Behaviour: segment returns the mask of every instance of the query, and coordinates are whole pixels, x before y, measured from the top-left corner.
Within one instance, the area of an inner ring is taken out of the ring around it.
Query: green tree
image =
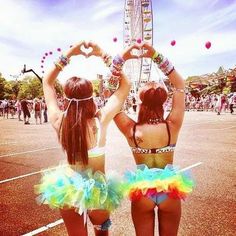
[[[4,99],[4,95],[6,94],[4,92],[5,88],[4,90],[6,81],[5,79],[0,72],[0,100]]]
[[[31,76],[27,76],[20,82],[20,86],[19,97],[21,98],[25,98],[32,99],[36,97],[42,97],[43,95],[43,91],[41,82],[39,81],[37,77]]]

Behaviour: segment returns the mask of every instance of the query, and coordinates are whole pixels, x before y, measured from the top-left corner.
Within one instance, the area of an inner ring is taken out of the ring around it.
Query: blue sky
[[[114,55],[123,49],[123,24],[124,0],[37,0],[0,0],[0,71],[6,79],[12,79],[12,75],[18,75],[24,64],[33,69],[41,76],[41,60],[45,52],[53,51],[53,55],[47,58],[44,64],[46,70],[60,54],[55,50],[59,47],[64,51],[68,49],[70,45],[81,40],[92,40],[100,44],[102,48]],[[206,0],[202,1],[196,0],[153,0],[154,42],[154,47],[168,57],[183,76],[198,75],[214,72],[221,66],[227,69],[236,66],[236,0]],[[59,75],[62,81],[72,75],[78,75],[91,79],[95,78],[97,73],[105,74],[107,69],[98,58],[79,58],[72,58],[71,64]],[[206,41],[211,41],[212,46],[208,51],[204,46]],[[173,48],[170,43],[172,39],[176,40],[176,44]],[[114,44],[113,37],[117,37],[118,41]]]

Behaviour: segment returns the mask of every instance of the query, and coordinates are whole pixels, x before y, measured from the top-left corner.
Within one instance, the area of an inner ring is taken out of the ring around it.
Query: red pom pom
[[[211,42],[209,41],[205,43],[205,46],[208,50],[211,46]]]
[[[57,48],[57,51],[60,52],[61,50],[61,48]]]
[[[48,53],[45,53],[45,56],[48,56]]]
[[[41,60],[41,63],[44,63],[44,60]]]
[[[44,71],[41,72],[44,73]]]
[[[172,46],[175,46],[176,42],[175,40],[172,40],[171,43]]]
[[[41,65],[41,68],[43,68],[43,65]]]
[[[43,58],[44,59],[46,59],[45,55]]]
[[[137,40],[137,44],[138,42],[140,44],[142,41],[141,37],[140,39],[139,37]]]
[[[113,42],[117,42],[117,38],[115,36],[113,39]]]
[[[74,46],[72,45],[70,45],[70,48]]]
[[[51,51],[48,53],[51,55],[54,53]]]

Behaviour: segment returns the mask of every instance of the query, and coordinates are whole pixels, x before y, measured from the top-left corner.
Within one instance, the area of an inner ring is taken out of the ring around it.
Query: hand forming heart
[[[88,57],[89,53],[90,55],[92,51],[93,53],[93,49],[90,45],[89,47],[87,43],[84,43],[85,44],[81,45],[80,49],[82,53],[83,52],[85,57]]]

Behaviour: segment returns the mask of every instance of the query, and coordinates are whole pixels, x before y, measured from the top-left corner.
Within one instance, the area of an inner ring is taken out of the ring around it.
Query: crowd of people
[[[48,121],[47,110],[47,106],[44,99],[40,98],[35,98],[32,100],[27,99],[9,100],[5,99],[1,101],[0,102],[0,116],[7,119],[10,118],[14,119],[15,117],[20,121],[24,121],[25,126],[26,125],[30,124],[30,118],[34,116],[35,122],[35,124],[40,124],[49,122]]]
[[[195,97],[190,94],[186,94],[185,101],[186,106],[186,110],[201,111],[213,111],[217,113],[217,115],[219,115],[223,112],[230,112],[232,115],[234,111],[234,107],[236,106],[236,92],[227,95],[223,94],[211,94],[199,96],[198,98]]]
[[[234,112],[234,108],[236,108],[236,92],[227,95],[223,94],[211,94],[203,95],[198,97],[194,97],[191,93],[186,93],[185,96],[185,107],[186,111],[209,111],[214,112],[218,115],[219,115],[223,112],[225,113],[230,112],[232,115]],[[125,109],[127,113],[136,113],[137,109],[138,101],[137,96],[133,94],[128,97],[125,103]],[[165,103],[164,105],[165,109],[165,111],[170,111],[172,106],[172,97],[169,97]]]
[[[48,121],[47,111],[47,107],[44,99],[36,98],[32,100],[25,99],[11,100],[3,99],[5,100],[0,100],[0,117],[7,118],[16,118],[20,121],[24,121],[24,124],[30,124],[29,118],[34,117],[35,121],[35,124],[42,124],[42,122],[47,123]],[[222,113],[229,113],[233,114],[236,107],[236,92],[227,95],[223,94],[209,94],[195,97],[189,93],[185,93],[185,106],[186,111],[207,111],[215,112],[218,116]],[[138,100],[137,95],[131,93],[126,100],[124,106],[124,110],[128,113],[137,113]],[[108,99],[104,99],[98,96],[94,98],[97,105],[98,109],[102,108],[106,103]],[[172,99],[170,96],[164,104],[165,111],[170,111],[172,106]],[[64,105],[64,101],[63,97],[58,97],[58,103],[61,110],[65,110]]]

